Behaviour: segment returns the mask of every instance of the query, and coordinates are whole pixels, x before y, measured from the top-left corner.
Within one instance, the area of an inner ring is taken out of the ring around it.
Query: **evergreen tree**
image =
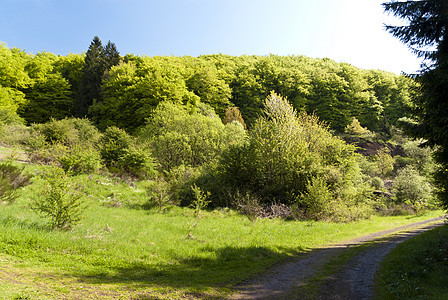
[[[424,58],[425,62],[420,73],[416,77],[421,86],[420,96],[415,99],[417,107],[415,114],[417,124],[411,126],[409,132],[415,136],[426,140],[428,145],[437,146],[436,159],[441,164],[435,178],[439,188],[439,196],[444,206],[448,209],[448,75],[448,1],[444,0],[420,0],[422,1],[391,2],[383,4],[386,12],[391,12],[396,16],[408,22],[404,26],[387,26],[386,29],[408,46],[420,57]]]
[[[108,69],[109,69],[113,66],[118,65],[120,62],[120,55],[117,49],[115,44],[108,41],[108,42],[104,48],[104,57],[106,61],[107,70]]]
[[[79,94],[78,96],[76,108],[76,115],[79,117],[83,117],[88,116],[88,108],[96,101],[101,101],[101,85],[104,74],[110,69],[110,67],[119,63],[120,59],[119,53],[116,48],[115,44],[109,41],[105,48],[102,45],[102,43],[98,36],[95,36],[90,45],[85,57],[85,63],[82,72],[82,76]]]

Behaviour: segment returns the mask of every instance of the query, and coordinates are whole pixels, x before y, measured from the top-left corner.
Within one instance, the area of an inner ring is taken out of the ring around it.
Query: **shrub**
[[[57,159],[63,169],[67,172],[73,172],[74,174],[85,173],[93,173],[98,171],[102,167],[101,160],[101,156],[98,151],[92,148],[86,149],[79,147],[75,147]]]
[[[134,138],[123,130],[114,126],[112,126],[107,128],[103,135],[99,141],[99,145],[101,157],[104,163],[109,169],[111,171],[115,173],[128,174],[142,178],[151,175],[155,175],[155,165],[152,160],[149,153],[149,149],[144,147],[140,148],[136,146]]]
[[[153,154],[164,170],[168,170],[183,165],[194,167],[198,167],[212,162],[218,159],[223,151],[229,144],[238,142],[244,139],[245,133],[243,126],[235,125],[224,126],[220,119],[211,108],[203,104],[194,110],[190,110],[175,104],[168,102],[161,102],[153,113],[152,117],[148,121],[148,125],[141,131],[141,136],[147,140],[151,140]]]
[[[8,124],[10,125],[4,124],[2,125],[0,121],[0,144],[11,146],[20,146],[24,144],[29,140],[30,136],[30,132],[29,128],[24,125],[18,124]]]
[[[380,189],[384,188],[384,181],[379,177],[373,177],[371,180],[371,185],[376,189]]]
[[[18,196],[16,192],[18,188],[24,187],[30,183],[31,176],[23,173],[24,167],[18,167],[11,162],[7,161],[5,162],[0,162],[0,200],[5,202],[11,204],[15,201]]]
[[[255,123],[250,131],[247,142],[229,147],[224,153],[217,169],[220,181],[216,183],[230,190],[239,190],[243,195],[247,194],[256,195],[262,207],[268,207],[275,203],[287,205],[298,204],[297,210],[302,210],[305,215],[313,219],[330,218],[334,207],[332,203],[341,203],[341,206],[360,205],[359,197],[364,201],[364,187],[361,171],[358,165],[358,155],[354,153],[355,148],[338,138],[333,136],[326,126],[320,122],[315,116],[302,113],[296,114],[290,103],[273,92],[265,101],[264,113]]]
[[[434,161],[432,155],[433,152],[431,148],[427,147],[422,147],[422,141],[408,141],[403,145],[403,149],[408,159],[408,163],[412,165],[415,169],[419,171],[420,173],[428,175],[434,171]]]
[[[394,164],[395,162],[394,158],[390,155],[390,150],[385,147],[381,149],[374,155],[373,159],[376,169],[376,173],[381,176],[385,177],[391,174],[394,168]]]
[[[31,207],[39,213],[50,218],[52,227],[55,229],[62,229],[66,230],[70,229],[80,221],[85,207],[82,194],[81,195],[80,187],[75,187],[70,181],[70,179],[64,170],[55,166],[50,166],[49,170],[43,174],[44,186],[40,191],[39,196],[32,201]]]
[[[146,191],[146,193],[148,196],[150,205],[154,205],[158,206],[158,212],[160,212],[167,206],[171,204],[171,195],[169,191],[169,185],[166,181],[162,180],[158,180],[156,181],[150,181],[150,183],[145,187]]]
[[[224,124],[228,124],[233,122],[235,121],[239,123],[243,126],[244,129],[246,129],[246,125],[240,111],[237,107],[228,107],[225,112],[225,115],[223,121]]]
[[[393,189],[398,203],[408,203],[413,205],[417,205],[420,203],[428,203],[432,198],[432,188],[430,184],[425,177],[421,176],[412,166],[408,166],[400,170],[399,170],[393,184]]]
[[[59,143],[68,146],[74,145],[78,139],[78,132],[67,120],[69,119],[59,120],[52,119],[52,120],[46,123],[41,124],[33,125],[33,128],[38,132],[45,137],[45,141],[50,144],[54,144]]]
[[[356,118],[352,118],[352,122],[346,126],[344,132],[348,134],[359,136],[367,135],[372,133],[366,128],[361,126],[360,122]]]
[[[306,191],[300,198],[299,202],[299,206],[303,207],[308,218],[317,220],[328,219],[330,218],[334,208],[333,197],[332,193],[329,189],[325,181],[322,177],[315,177],[307,184]]]

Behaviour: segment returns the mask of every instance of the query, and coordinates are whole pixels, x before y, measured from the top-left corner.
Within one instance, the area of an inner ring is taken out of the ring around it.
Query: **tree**
[[[407,124],[409,133],[416,137],[424,138],[429,146],[437,146],[436,159],[440,166],[435,176],[438,189],[438,195],[444,206],[448,209],[448,77],[448,2],[444,0],[420,0],[422,1],[391,2],[383,4],[386,12],[390,12],[408,23],[400,26],[387,25],[385,29],[411,48],[414,53],[426,60],[420,72],[416,77],[421,87],[421,94],[414,99],[416,106],[414,116],[417,122]]]
[[[76,115],[80,117],[87,116],[89,107],[94,103],[94,100],[101,100],[101,83],[106,71],[108,71],[112,66],[117,65],[120,61],[120,57],[115,45],[109,41],[105,48],[102,46],[102,42],[96,35],[90,45],[85,57],[85,63],[82,72],[81,84],[76,107]]]

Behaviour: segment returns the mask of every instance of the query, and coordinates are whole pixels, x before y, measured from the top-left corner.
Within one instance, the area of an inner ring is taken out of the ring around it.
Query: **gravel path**
[[[376,233],[322,249],[318,249],[302,256],[296,260],[277,266],[264,275],[236,288],[239,292],[229,299],[349,299],[372,299],[372,286],[374,277],[379,264],[390,251],[400,243],[416,235],[440,225],[444,224],[444,218],[440,217],[407,225]],[[317,274],[330,259],[343,253],[347,248],[370,241],[378,240],[387,235],[391,235],[380,240],[375,246],[369,247],[354,257],[320,286],[319,294],[311,297],[300,293],[300,288],[308,285],[307,281]]]

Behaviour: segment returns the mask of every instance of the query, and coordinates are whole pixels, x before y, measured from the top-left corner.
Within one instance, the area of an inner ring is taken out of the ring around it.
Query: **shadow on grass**
[[[54,230],[49,222],[43,221],[43,219],[38,221],[22,220],[12,216],[6,216],[2,218],[0,218],[0,224],[5,225],[12,225],[15,227],[25,228],[34,230],[39,231],[44,231],[49,232],[54,231]]]
[[[248,247],[244,248],[234,247],[225,247],[218,250],[204,247],[202,252],[213,252],[212,258],[198,258],[180,259],[172,263],[155,265],[145,264],[135,264],[127,267],[110,269],[114,275],[100,273],[81,274],[75,271],[73,275],[83,282],[94,284],[127,284],[144,287],[153,286],[159,286],[175,288],[186,288],[197,291],[202,291],[208,288],[228,288],[262,272],[267,268],[280,261],[284,261],[303,253],[304,249],[279,249],[276,251],[263,247]]]

